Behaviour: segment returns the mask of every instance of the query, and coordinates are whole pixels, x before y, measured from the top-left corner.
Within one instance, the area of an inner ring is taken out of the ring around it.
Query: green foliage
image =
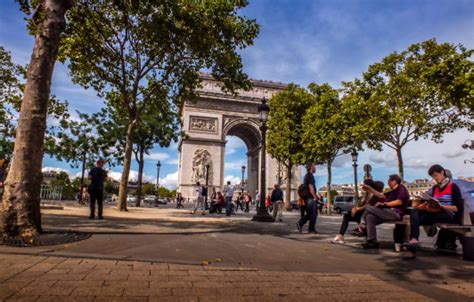
[[[442,142],[443,135],[462,127],[468,127],[472,129],[472,115],[474,88],[473,63],[470,59],[474,50],[467,50],[461,45],[455,45],[447,43],[439,44],[434,39],[411,45],[408,49],[399,53],[395,52],[386,57],[379,63],[374,64],[363,74],[363,78],[347,84],[348,91],[352,99],[360,103],[359,108],[370,108],[374,106],[379,109],[373,117],[383,121],[376,130],[377,141],[382,141],[385,145],[397,152],[400,173],[403,178],[403,171],[402,148],[411,141],[423,138],[429,138],[436,142]]]
[[[100,158],[105,159],[110,166],[116,163],[115,159],[110,155],[116,151],[113,144],[117,141],[102,135],[96,130],[101,126],[100,113],[91,115],[79,113],[76,118],[63,118],[58,126],[54,127],[51,132],[52,136],[45,142],[46,148],[50,154],[54,156],[59,160],[69,162],[72,168],[77,168],[81,166],[85,157],[86,169],[94,167],[96,162]]]
[[[346,136],[346,127],[348,121],[345,120],[344,109],[341,99],[339,97],[339,93],[328,84],[319,85],[315,83],[311,83],[308,88],[314,100],[312,106],[308,109],[303,118],[303,123],[302,146],[306,153],[305,155],[309,161],[315,162],[321,164],[325,164],[332,161],[338,153],[343,148],[348,146],[348,140]]]
[[[80,186],[78,187],[73,184],[70,179],[68,174],[66,172],[62,171],[57,174],[57,176],[48,184],[52,186],[62,187],[62,199],[70,200],[74,200],[79,192]]]
[[[267,143],[267,152],[274,158],[286,165],[290,164],[305,164],[306,156],[302,147],[303,122],[303,118],[307,110],[311,105],[313,101],[310,94],[304,89],[294,84],[289,84],[286,88],[274,95],[269,101],[270,110],[268,126],[269,127]]]
[[[173,198],[175,195],[175,193],[174,193],[170,190],[165,187],[160,186],[158,189],[158,196],[161,198]]]
[[[13,63],[10,53],[0,45],[0,100],[3,100],[0,103],[0,159],[4,158],[11,159],[16,133],[17,121],[23,97],[23,91],[25,87],[26,73],[26,67]],[[51,96],[48,102],[48,127],[46,131],[45,141],[54,142],[54,133],[59,124],[65,121],[69,116],[67,102],[58,100],[55,96]],[[44,147],[46,152],[51,154],[54,152],[49,148],[52,144],[48,144]]]
[[[142,194],[145,195],[156,195],[156,189],[155,184],[149,183],[144,183],[142,189]]]
[[[104,190],[106,194],[110,195],[114,194],[117,195],[118,193],[118,184],[113,181],[109,179],[107,179],[104,184]]]

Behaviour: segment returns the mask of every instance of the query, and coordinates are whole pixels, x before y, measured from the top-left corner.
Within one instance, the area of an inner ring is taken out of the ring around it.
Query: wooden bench
[[[434,225],[441,229],[445,229],[454,232],[459,235],[461,244],[463,248],[463,257],[465,260],[474,261],[474,226],[472,223],[470,216],[470,211],[468,203],[464,200],[464,207],[462,217],[461,224],[455,224],[439,223]],[[405,226],[404,239],[406,243],[409,239],[410,226],[410,216],[405,214],[401,221],[383,222],[385,223],[394,224],[396,229],[398,225],[399,226]],[[394,240],[396,243],[395,233],[394,231]]]

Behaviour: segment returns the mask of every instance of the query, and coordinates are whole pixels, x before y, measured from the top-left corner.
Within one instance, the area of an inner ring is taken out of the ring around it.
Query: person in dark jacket
[[[415,206],[410,211],[410,240],[408,244],[408,250],[403,255],[403,259],[411,259],[415,258],[415,247],[419,245],[419,230],[421,225],[433,225],[437,223],[460,223],[463,211],[463,200],[460,189],[451,179],[447,177],[445,169],[439,165],[434,165],[427,171],[436,183],[430,191],[431,199],[425,201]]]
[[[107,177],[107,172],[103,168],[105,161],[100,158],[97,162],[97,166],[91,169],[88,176],[91,182],[88,188],[88,192],[90,196],[90,214],[89,219],[95,219],[95,205],[97,201],[98,210],[97,212],[98,216],[98,219],[103,219],[103,196],[104,182]]]
[[[270,201],[273,207],[273,220],[275,221],[278,215],[278,221],[282,222],[283,202],[283,192],[278,184],[274,184],[274,189],[271,194]]]

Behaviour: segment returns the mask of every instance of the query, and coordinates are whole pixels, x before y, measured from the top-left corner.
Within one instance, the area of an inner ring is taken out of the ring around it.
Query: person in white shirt
[[[197,193],[197,200],[196,205],[194,209],[193,214],[195,214],[196,213],[198,208],[200,207],[201,209],[201,214],[204,215],[205,215],[204,195],[204,189],[200,184],[199,182],[196,183],[197,187],[196,191]]]
[[[225,194],[225,200],[226,212],[226,216],[230,216],[232,211],[232,200],[234,192],[234,189],[232,185],[231,187],[231,183],[232,182],[228,181],[226,186],[224,190]]]

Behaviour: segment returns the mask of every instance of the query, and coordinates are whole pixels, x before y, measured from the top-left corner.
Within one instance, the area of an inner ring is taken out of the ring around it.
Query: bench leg
[[[406,226],[408,225],[400,224],[396,224],[394,229],[393,232],[393,238],[395,243],[399,243],[402,244],[407,241],[408,241],[407,238],[409,235],[409,228]],[[408,230],[408,234],[407,232]]]
[[[472,236],[463,236],[461,242],[463,250],[463,259],[469,261],[474,261],[474,236],[470,235]]]

